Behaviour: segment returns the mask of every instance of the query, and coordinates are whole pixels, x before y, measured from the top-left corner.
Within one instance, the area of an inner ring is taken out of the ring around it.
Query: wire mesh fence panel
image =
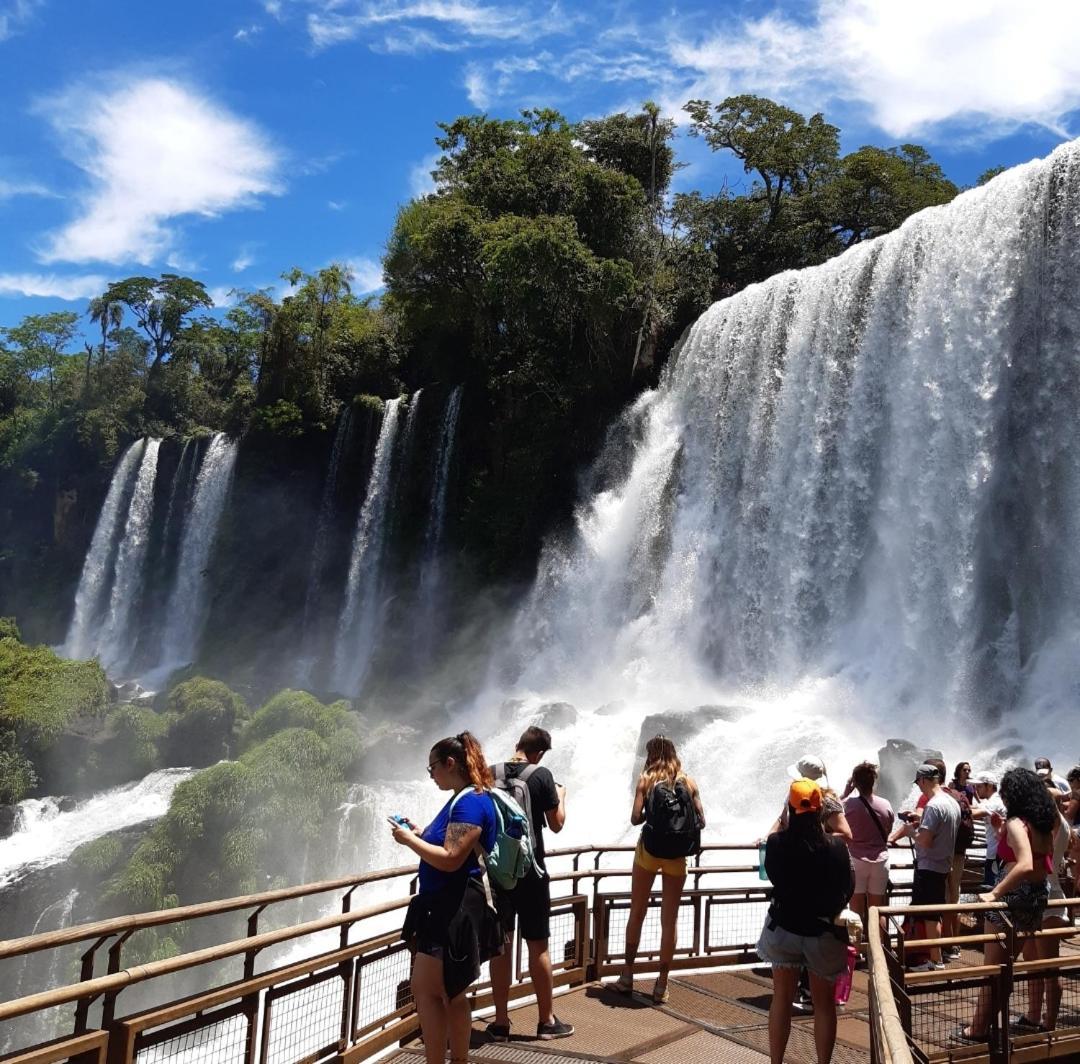
[[[625,956],[626,946],[626,931],[629,918],[629,903],[609,903],[606,945],[608,959],[617,959]],[[682,899],[678,910],[676,924],[676,955],[693,955],[697,950],[696,933],[696,907],[694,899]],[[659,955],[661,933],[661,912],[658,898],[650,902],[642,927],[638,953],[639,960]]]
[[[705,952],[714,952],[746,945],[755,946],[767,916],[769,903],[767,899],[740,901],[735,902],[711,897],[707,902],[707,914]]]
[[[563,913],[553,914],[550,919],[549,930],[549,949],[552,966],[556,969],[574,967],[582,962],[578,956],[579,942],[575,913],[571,911]]]
[[[388,1015],[411,1004],[412,998],[410,983],[411,967],[411,954],[403,945],[386,951],[372,960],[366,960],[358,970],[357,985],[356,1029],[361,1030],[380,1023]]]
[[[970,1037],[980,991],[991,984],[986,980],[951,981],[911,990],[911,1039],[927,1055],[985,1041],[987,1036],[996,1037],[996,1030],[992,1009],[988,1013],[985,1030],[975,1032],[979,1037]]]
[[[135,1064],[245,1064],[249,1020],[244,1014],[232,1012],[220,1018],[212,1014],[176,1026],[175,1034],[169,1029],[149,1035],[140,1035],[136,1043]]]
[[[335,971],[328,976],[309,977],[282,988],[267,999],[265,1014],[264,1049],[262,1064],[289,1064],[337,1043],[340,1038],[344,1002],[345,980]]]

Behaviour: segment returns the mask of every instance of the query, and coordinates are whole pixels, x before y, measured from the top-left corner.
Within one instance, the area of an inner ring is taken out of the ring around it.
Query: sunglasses
[[[428,763],[427,770],[429,777],[433,777],[434,773],[434,768],[438,765],[443,763],[443,759],[437,759]]]

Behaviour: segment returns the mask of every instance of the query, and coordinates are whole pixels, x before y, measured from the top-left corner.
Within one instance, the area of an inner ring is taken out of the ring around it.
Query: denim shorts
[[[840,941],[834,934],[827,932],[819,936],[802,936],[785,930],[768,917],[759,938],[756,949],[760,958],[778,968],[806,968],[815,975],[832,983],[845,968],[847,959],[847,941]]]

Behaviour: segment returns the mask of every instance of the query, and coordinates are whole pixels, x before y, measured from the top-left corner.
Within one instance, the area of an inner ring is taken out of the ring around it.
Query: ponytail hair
[[[452,757],[460,767],[463,775],[471,786],[478,791],[483,790],[491,778],[491,774],[481,747],[475,736],[466,730],[458,735],[441,739],[432,748],[432,753],[442,760]]]

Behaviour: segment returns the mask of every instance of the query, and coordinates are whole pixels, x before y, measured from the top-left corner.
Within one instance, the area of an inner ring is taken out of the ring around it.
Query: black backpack
[[[967,849],[973,842],[975,838],[975,828],[970,803],[966,794],[962,791],[947,786],[946,791],[958,804],[960,808],[960,821],[954,847],[954,854],[958,855],[965,854]]]
[[[646,822],[642,834],[644,849],[656,858],[675,858],[691,856],[701,850],[700,829],[691,793],[685,782],[679,780],[673,786],[665,780],[655,784],[647,796],[644,809]]]

